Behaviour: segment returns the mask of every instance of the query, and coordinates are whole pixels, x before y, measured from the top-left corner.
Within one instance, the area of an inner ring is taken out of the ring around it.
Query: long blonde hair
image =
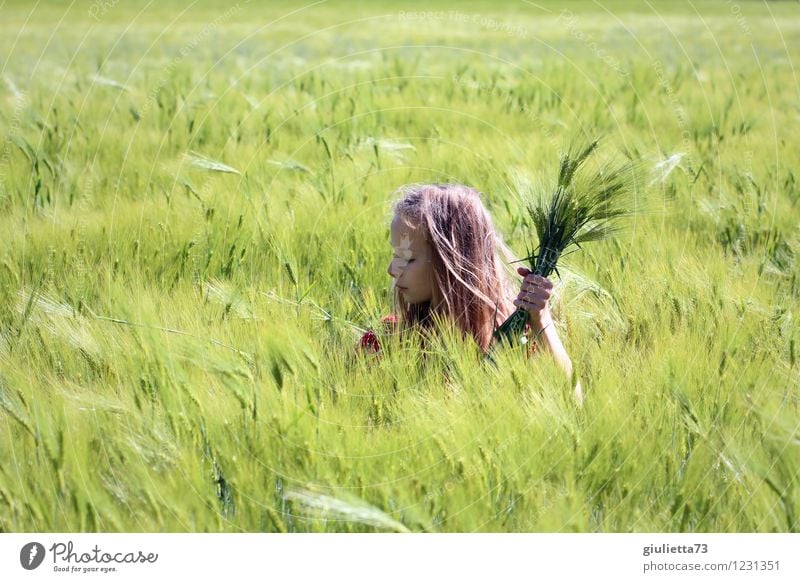
[[[395,298],[402,327],[431,328],[438,315],[449,317],[466,334],[470,334],[484,353],[488,353],[495,327],[514,311],[513,300],[517,292],[499,254],[509,262],[516,260],[495,228],[477,190],[461,184],[410,184],[400,188],[398,192],[401,197],[394,203],[394,212],[422,226],[422,233],[430,245],[435,282],[442,301],[437,307],[432,307],[430,302],[416,305],[407,303],[400,292],[396,292]]]

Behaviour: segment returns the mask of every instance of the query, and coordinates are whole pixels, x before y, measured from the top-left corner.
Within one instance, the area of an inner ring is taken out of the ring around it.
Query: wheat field
[[[800,94],[796,64],[800,27],[796,2],[574,2],[410,2],[224,3],[210,2],[6,2],[0,11],[0,531],[117,532],[797,532],[800,528],[800,327],[800,191],[798,185]],[[353,350],[361,334],[394,309],[388,266],[392,193],[404,183],[461,182],[479,189],[505,242],[522,257],[527,239],[520,213],[520,192],[549,185],[568,138],[589,133],[603,136],[603,155],[643,160],[649,171],[639,193],[645,208],[622,235],[565,258],[553,303],[559,329],[580,376],[587,400],[577,407],[568,382],[548,357],[526,359],[512,347],[497,353],[497,366],[486,366],[453,330],[444,329],[426,355],[394,335],[379,358],[360,357]]]

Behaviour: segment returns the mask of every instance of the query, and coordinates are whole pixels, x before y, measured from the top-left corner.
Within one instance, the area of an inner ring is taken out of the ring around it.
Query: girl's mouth
[[[407,291],[407,288],[398,286],[396,287],[399,291],[403,292]]]

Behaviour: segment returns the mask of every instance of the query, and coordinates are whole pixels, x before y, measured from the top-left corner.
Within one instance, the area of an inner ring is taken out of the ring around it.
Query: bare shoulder
[[[388,314],[381,317],[381,323],[385,328],[390,329],[394,329],[399,325],[399,321],[398,317],[394,314]]]

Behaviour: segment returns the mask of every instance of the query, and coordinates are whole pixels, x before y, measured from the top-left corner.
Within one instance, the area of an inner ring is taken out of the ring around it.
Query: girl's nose
[[[396,276],[393,271],[394,261],[392,260],[389,264],[388,268],[387,269],[387,273],[388,273],[390,277],[395,278]]]

